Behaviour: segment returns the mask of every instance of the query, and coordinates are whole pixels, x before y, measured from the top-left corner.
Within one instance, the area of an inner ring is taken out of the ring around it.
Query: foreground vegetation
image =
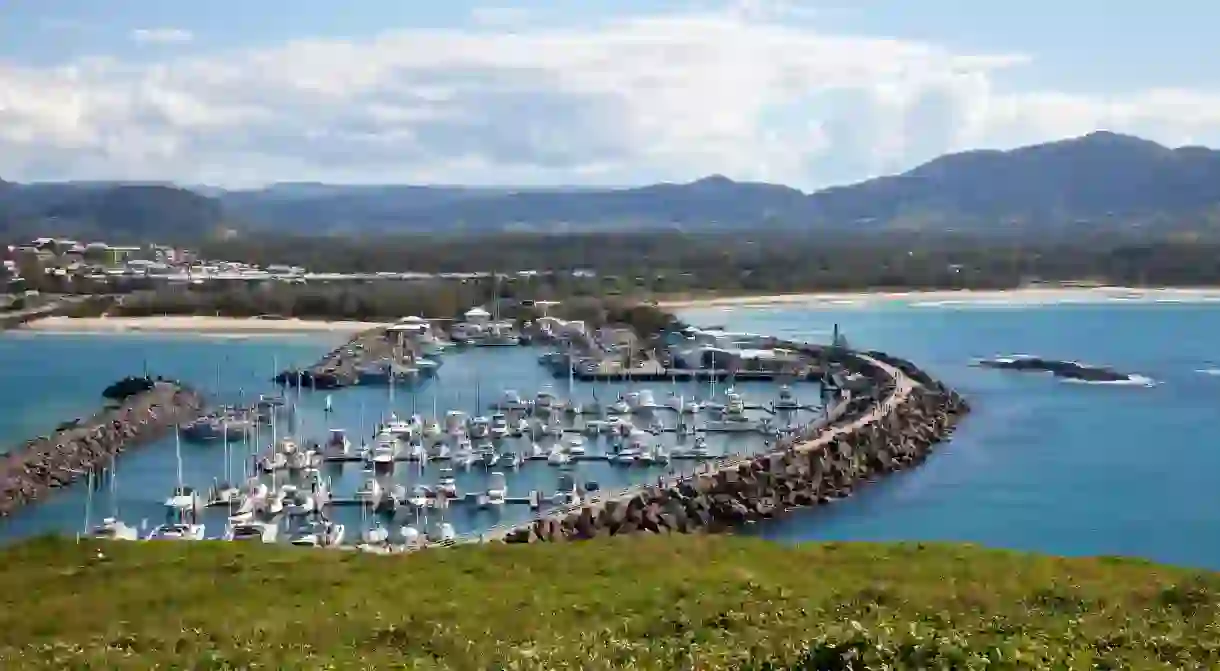
[[[787,547],[741,537],[614,538],[570,545],[468,547],[388,557],[222,543],[96,544],[41,539],[3,552],[0,666],[6,669],[296,668],[551,669],[954,669],[1217,668],[1219,660],[1220,577],[1127,560],[1052,558],[955,546],[851,544]]]

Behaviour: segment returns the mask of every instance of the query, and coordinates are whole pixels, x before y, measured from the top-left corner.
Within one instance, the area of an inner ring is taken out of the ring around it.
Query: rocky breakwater
[[[0,516],[7,516],[22,506],[36,501],[84,476],[92,469],[108,465],[113,457],[136,443],[156,438],[175,425],[197,417],[204,406],[203,398],[197,393],[175,382],[149,378],[126,378],[108,387],[103,393],[109,405],[89,418],[64,423],[49,435],[37,437],[11,450],[0,459]]]
[[[798,507],[818,505],[850,495],[858,485],[890,472],[916,466],[928,457],[937,443],[947,438],[970,407],[963,398],[908,362],[880,353],[854,354],[856,368],[874,381],[871,391],[854,395],[837,409],[837,418],[828,425],[816,425],[782,443],[775,452],[731,461],[716,470],[691,476],[666,487],[646,487],[620,499],[593,503],[559,517],[546,517],[505,534],[505,542],[516,543],[574,540],[634,533],[686,533],[727,531],[739,525],[772,517]]]

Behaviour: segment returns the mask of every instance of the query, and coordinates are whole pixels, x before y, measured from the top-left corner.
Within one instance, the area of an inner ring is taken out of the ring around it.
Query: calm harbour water
[[[78,335],[11,333],[0,336],[0,365],[19,372],[27,361],[46,361],[49,365],[19,373],[23,382],[0,390],[0,399],[12,412],[0,419],[0,436],[8,446],[50,429],[66,418],[88,415],[98,407],[101,390],[114,379],[144,371],[192,383],[223,403],[254,398],[257,393],[280,393],[269,381],[276,367],[309,364],[345,338],[329,336],[263,336],[244,339],[140,334]],[[327,392],[288,392],[296,404],[298,423],[292,432],[299,442],[325,439],[330,428],[345,428],[354,445],[371,436],[378,421],[394,412],[404,419],[414,413],[429,417],[457,408],[473,416],[492,414],[489,406],[509,388],[528,398],[547,386],[560,397],[568,397],[568,379],[555,379],[536,361],[542,349],[513,347],[454,350],[446,353],[438,376],[409,388],[397,387],[392,399],[388,387],[357,387],[331,393],[332,413],[324,413]],[[116,511],[128,524],[160,524],[165,513],[162,504],[175,486],[176,464],[172,436],[127,452],[118,459],[117,486],[94,495],[93,522]],[[564,472],[543,462],[529,462],[516,472],[504,468],[456,470],[459,492],[485,491],[490,471],[505,471],[510,497],[523,497],[535,489],[549,496],[557,490],[561,472],[614,490],[663,475],[667,468],[617,467],[606,463],[580,462]],[[84,528],[87,489],[79,484],[0,522],[0,538],[16,538],[49,531],[74,533]],[[227,460],[223,443],[192,444],[182,441],[184,483],[205,490],[216,480],[239,481],[251,461],[247,447],[233,443]],[[502,511],[484,511],[470,505],[450,507],[449,519],[460,533],[531,517],[528,505],[506,505]],[[351,498],[369,474],[357,463],[324,467],[336,498]],[[762,447],[761,436],[742,434],[708,435],[708,447],[713,455],[759,451]],[[422,472],[402,462],[385,482],[436,484],[437,464]],[[633,385],[633,389],[651,388],[660,403],[673,388],[688,398],[709,396],[709,384]],[[776,398],[775,386],[763,382],[736,385],[748,405],[767,405]],[[349,541],[372,522],[355,507],[338,507],[332,514],[349,527]],[[207,537],[217,537],[224,532],[226,512],[223,508],[206,511]],[[598,384],[599,401],[609,403],[628,388],[621,384]],[[817,385],[801,384],[795,389],[802,402],[817,403]],[[575,385],[575,398],[592,401],[592,385]],[[528,453],[530,440],[507,441],[507,448]],[[606,440],[589,441],[589,453],[607,450]],[[806,423],[814,416],[804,411],[792,413],[792,422]],[[676,424],[674,413],[657,413],[668,426]],[[659,440],[672,448],[679,439],[670,433]],[[674,461],[674,468],[689,470],[695,463]],[[555,439],[540,437],[539,444],[546,451]],[[270,431],[263,431],[262,446],[270,443]],[[759,411],[749,412],[757,419],[767,416]]]
[[[1220,353],[1210,341],[1220,329],[1220,305],[1139,303],[1036,306],[965,306],[894,303],[857,307],[783,307],[692,310],[681,315],[690,322],[824,342],[837,322],[855,346],[883,349],[915,361],[968,396],[975,408],[952,440],[919,469],[869,485],[848,500],[760,525],[749,532],[780,540],[950,540],[1063,554],[1121,554],[1220,569],[1220,491],[1213,484],[1220,460],[1211,436],[1220,416]],[[0,440],[11,445],[97,407],[100,390],[116,378],[144,370],[181,378],[230,398],[264,390],[276,360],[281,366],[308,363],[337,342],[335,337],[300,336],[230,339],[140,335],[79,336],[12,333],[0,335],[0,361],[11,383],[0,390]],[[474,411],[477,381],[484,406],[507,387],[529,395],[546,383],[563,395],[567,381],[550,379],[536,363],[537,350],[496,348],[447,355],[439,379],[411,394],[400,389],[394,402],[399,414],[431,414],[434,393],[440,407]],[[125,520],[160,522],[162,502],[175,480],[172,440],[139,448],[120,458],[118,507]],[[1074,384],[1047,377],[969,367],[972,358],[1021,352],[1108,365],[1156,380],[1153,387]],[[301,436],[323,438],[328,422],[357,431],[362,414],[369,425],[388,408],[386,389],[354,389],[333,393],[335,412],[330,419],[321,414],[324,393],[301,395]],[[77,486],[0,523],[0,537],[12,538],[50,530],[73,532],[82,527],[85,488]],[[205,487],[225,469],[219,445],[183,445],[187,483]],[[533,464],[509,481],[510,494],[554,490],[557,470]],[[583,463],[580,475],[611,487],[651,476],[636,470]],[[494,524],[493,514],[470,511],[453,520],[460,531]],[[351,464],[336,475],[338,494],[354,491],[361,478],[359,467]],[[768,402],[774,395],[769,385],[742,388],[749,401]],[[525,506],[507,506],[503,520],[528,516]],[[459,486],[479,488],[478,470],[459,478]],[[222,531],[222,511],[209,520],[209,537]],[[742,450],[753,446],[713,441],[716,450]],[[110,508],[109,494],[101,493],[95,502],[100,514]],[[618,390],[604,389],[599,395],[610,400]],[[814,386],[797,389],[812,398]]]

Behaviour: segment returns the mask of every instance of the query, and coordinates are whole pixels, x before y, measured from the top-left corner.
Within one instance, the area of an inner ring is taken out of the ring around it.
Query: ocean
[[[1220,307],[1214,304],[1127,302],[1061,305],[980,305],[892,301],[857,305],[745,307],[686,310],[680,316],[692,323],[826,342],[837,323],[853,346],[881,349],[912,360],[965,394],[975,407],[954,436],[921,467],[862,487],[850,499],[757,525],[744,532],[783,542],[814,540],[942,540],[1069,555],[1130,555],[1179,564],[1220,569],[1220,491],[1213,484],[1220,462],[1212,431],[1220,416],[1220,356],[1210,336],[1220,330]],[[8,333],[0,335],[0,361],[10,380],[0,391],[0,442],[11,445],[95,408],[102,388],[119,377],[147,371],[186,380],[227,400],[267,390],[272,368],[309,362],[338,342],[334,336],[261,336],[242,339],[185,336],[127,335],[87,336]],[[439,377],[413,392],[399,389],[393,405],[400,414],[431,414],[434,396],[442,414],[449,406],[473,412],[509,388],[529,395],[546,384],[565,394],[567,380],[551,380],[536,362],[536,349],[491,348],[446,355]],[[127,521],[160,521],[161,504],[175,481],[172,439],[123,454],[118,463],[117,509]],[[1019,353],[1102,364],[1149,378],[1152,386],[1072,383],[1043,375],[971,367],[974,358]],[[321,439],[331,423],[349,428],[354,436],[388,409],[387,389],[358,388],[333,393],[334,414],[322,414],[323,393],[301,394],[302,433]],[[84,486],[75,486],[0,523],[0,538],[17,538],[50,531],[70,533],[81,529],[85,508]],[[187,483],[205,487],[226,468],[219,445],[182,445]],[[556,470],[533,464],[509,481],[510,494],[554,490]],[[584,463],[582,476],[612,488],[655,474]],[[496,524],[490,513],[470,512],[453,521],[460,531]],[[337,488],[354,490],[361,480],[357,465],[336,474]],[[775,393],[766,385],[742,385],[748,400],[765,404]],[[739,437],[719,440],[714,449],[727,452],[754,448]],[[104,490],[93,497],[96,517],[113,504]],[[507,506],[505,519],[526,518],[525,506]],[[208,536],[220,533],[224,514],[215,510]],[[473,475],[460,474],[459,486],[479,487]],[[229,464],[234,474],[242,468],[240,453]],[[798,394],[816,395],[815,387],[797,386]],[[612,399],[618,389],[601,389],[600,398]]]

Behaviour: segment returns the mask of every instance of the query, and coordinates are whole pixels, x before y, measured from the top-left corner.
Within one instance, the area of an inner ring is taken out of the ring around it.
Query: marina
[[[615,380],[584,382],[571,370],[565,383],[539,362],[549,355],[538,347],[440,347],[430,355],[445,363],[430,374],[338,389],[311,386],[303,377],[270,388],[260,372],[308,356],[304,347],[295,356],[275,349],[262,364],[237,368],[220,354],[212,372],[200,368],[190,377],[216,405],[199,422],[183,424],[174,441],[119,461],[116,468],[97,472],[89,502],[64,494],[5,524],[6,535],[35,528],[35,518],[58,512],[54,525],[66,531],[123,537],[255,539],[296,544],[360,544],[379,537],[400,544],[417,532],[420,538],[456,538],[531,519],[534,515],[646,482],[678,476],[715,461],[764,451],[782,433],[817,418],[822,404],[818,387],[792,388],[751,379],[688,381],[672,376],[663,381]],[[350,343],[328,350],[351,352]],[[88,522],[82,527],[80,510],[87,509]],[[161,498],[149,480],[161,483]],[[523,393],[505,388],[504,379]]]

